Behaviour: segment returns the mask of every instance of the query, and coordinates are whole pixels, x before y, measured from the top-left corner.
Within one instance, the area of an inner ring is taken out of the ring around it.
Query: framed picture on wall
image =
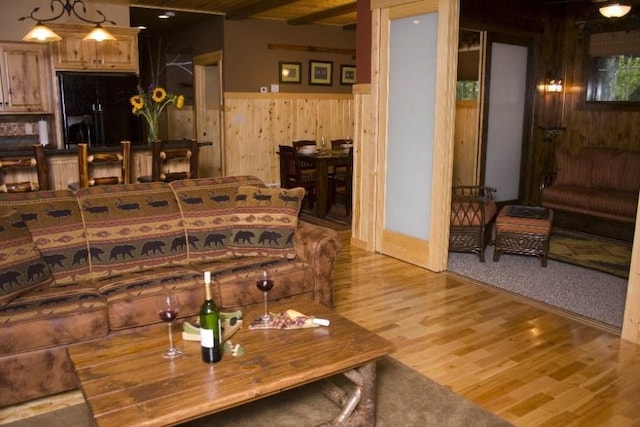
[[[279,83],[286,83],[301,84],[301,62],[293,62],[279,61]]]
[[[344,85],[355,84],[356,82],[356,67],[352,65],[341,65],[340,84]]]
[[[315,61],[311,60],[313,61],[309,61],[309,84],[314,85],[332,85],[332,69],[333,63],[328,61]]]

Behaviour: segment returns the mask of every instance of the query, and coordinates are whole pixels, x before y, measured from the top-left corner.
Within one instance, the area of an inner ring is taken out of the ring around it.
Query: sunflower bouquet
[[[159,127],[158,118],[164,110],[167,105],[174,104],[178,108],[182,108],[184,104],[184,96],[180,95],[168,94],[164,88],[151,85],[147,93],[138,85],[138,93],[130,98],[130,102],[133,107],[132,113],[136,115],[141,115],[146,119],[148,126],[148,131],[147,138],[149,142],[158,140]]]

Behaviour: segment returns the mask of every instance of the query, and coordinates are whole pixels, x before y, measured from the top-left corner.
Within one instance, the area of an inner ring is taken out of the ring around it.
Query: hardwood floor
[[[348,232],[342,232],[344,246],[336,271],[335,309],[343,315],[394,342],[397,348],[393,357],[517,426],[640,426],[640,406],[637,402],[640,391],[640,346],[622,341],[616,335],[554,312],[535,307],[447,273],[436,274],[391,258],[349,247]],[[0,423],[29,414],[47,411],[83,400],[78,391],[56,397],[0,410]]]

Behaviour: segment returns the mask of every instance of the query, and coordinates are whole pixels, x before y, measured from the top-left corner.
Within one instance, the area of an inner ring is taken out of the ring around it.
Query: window
[[[586,102],[592,105],[633,106],[634,110],[640,103],[640,31],[615,31],[610,32],[595,33],[590,35],[589,42],[586,69]]]
[[[479,83],[478,81],[458,81],[456,88],[456,100],[478,100]]]
[[[633,102],[640,102],[640,55],[611,55],[613,56],[592,57],[589,72],[589,78],[587,90],[587,101],[622,102],[632,101]]]

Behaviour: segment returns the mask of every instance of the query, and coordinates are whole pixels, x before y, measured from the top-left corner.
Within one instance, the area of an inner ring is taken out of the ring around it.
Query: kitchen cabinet
[[[13,43],[0,43],[0,114],[33,113],[50,113],[52,104],[51,97],[51,69],[48,54],[48,46],[39,44],[15,42]]]
[[[83,41],[84,36],[94,27],[89,25],[67,24],[48,24],[50,28],[63,38],[61,40],[52,43],[52,57],[53,65],[56,70],[81,71],[110,71],[139,73],[138,43],[137,36],[139,30],[134,28],[109,26],[105,28],[116,37],[117,41],[106,41],[98,42],[91,40]]]

